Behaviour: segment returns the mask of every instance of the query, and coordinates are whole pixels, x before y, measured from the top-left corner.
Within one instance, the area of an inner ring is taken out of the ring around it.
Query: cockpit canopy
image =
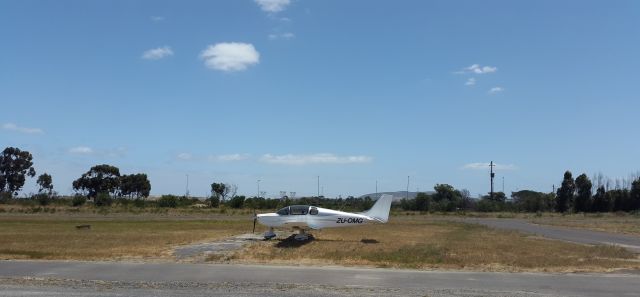
[[[283,208],[277,211],[278,216],[279,215],[308,215],[306,214],[316,215],[318,214],[318,210],[316,207],[307,205],[292,205]]]

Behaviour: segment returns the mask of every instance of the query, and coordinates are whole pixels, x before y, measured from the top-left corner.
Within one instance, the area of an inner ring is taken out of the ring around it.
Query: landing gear
[[[276,237],[276,235],[273,229],[274,228],[269,228],[269,230],[268,231],[264,233],[264,238],[265,240],[269,240],[275,237]]]
[[[299,229],[298,232],[299,233],[295,235],[294,239],[298,241],[305,241],[309,239],[310,234],[306,233],[307,232],[303,229]]]

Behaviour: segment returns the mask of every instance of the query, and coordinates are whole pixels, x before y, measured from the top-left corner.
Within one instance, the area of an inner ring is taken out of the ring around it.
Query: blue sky
[[[33,152],[37,173],[52,173],[57,192],[72,193],[71,182],[94,165],[105,163],[119,167],[122,173],[146,172],[152,181],[152,194],[183,194],[188,173],[191,195],[206,195],[213,180],[237,184],[239,194],[256,195],[257,185],[270,196],[293,191],[299,195],[315,195],[317,175],[326,196],[357,195],[374,192],[377,179],[380,191],[404,190],[411,175],[410,189],[430,190],[438,182],[469,189],[474,196],[488,191],[488,161],[498,162],[496,188],[501,191],[504,176],[506,192],[522,189],[550,191],[568,168],[577,174],[601,172],[615,178],[640,170],[637,156],[640,146],[636,131],[640,99],[638,95],[640,60],[640,3],[636,1],[395,1],[230,0],[218,1],[1,1],[0,5],[0,126],[0,147],[15,146]],[[23,192],[36,190],[31,179]]]

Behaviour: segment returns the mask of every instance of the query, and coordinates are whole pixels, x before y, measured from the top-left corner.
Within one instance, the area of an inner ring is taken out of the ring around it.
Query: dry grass
[[[239,262],[249,262],[291,264],[356,265],[366,265],[370,266],[427,269],[462,269],[504,271],[552,271],[557,272],[580,271],[606,271],[618,269],[638,269],[640,265],[637,256],[621,248],[606,246],[593,247],[529,237],[516,232],[496,230],[477,225],[430,220],[422,216],[413,217],[394,217],[390,223],[383,225],[338,229],[330,229],[316,233],[316,239],[305,244],[298,244],[284,240],[258,243],[234,254],[232,258]]]
[[[250,223],[242,220],[229,221],[225,220],[123,220],[119,219],[107,220],[103,218],[75,220],[45,217],[0,217],[0,259],[72,259],[77,260],[170,259],[173,246],[207,240],[213,240],[246,231],[250,228]],[[76,225],[91,224],[91,230],[76,229]]]
[[[427,269],[459,269],[501,271],[607,271],[619,269],[640,269],[640,263],[636,255],[620,248],[606,246],[592,247],[531,237],[515,232],[490,229],[482,226],[444,221],[436,216],[409,215],[393,217],[389,224],[339,229],[329,229],[315,233],[316,240],[302,244],[290,241],[275,241],[257,242],[231,255],[233,262],[254,263],[350,265]],[[248,215],[171,214],[99,214],[85,213],[73,215],[58,212],[54,214],[0,214],[0,259],[138,260],[149,261],[172,260],[171,250],[178,245],[215,240],[248,231],[252,224]],[[75,226],[89,223],[92,230],[77,230]],[[210,261],[228,261],[227,257]]]
[[[249,216],[253,214],[253,210],[247,209],[213,208],[198,208],[194,207],[176,208],[162,208],[154,207],[140,208],[129,206],[96,207],[89,205],[78,207],[52,205],[46,206],[0,205],[0,217],[18,217],[22,218],[31,216],[41,218],[41,217],[84,218],[124,218],[131,219],[164,218],[168,217],[173,218],[185,217],[191,219],[209,219],[213,217],[224,217],[230,219],[244,218],[241,216]]]
[[[640,236],[640,215],[633,215],[622,213],[620,214],[576,214],[570,215],[548,214],[541,217],[529,218],[530,221],[537,224],[558,226],[574,228],[578,228],[624,234]]]

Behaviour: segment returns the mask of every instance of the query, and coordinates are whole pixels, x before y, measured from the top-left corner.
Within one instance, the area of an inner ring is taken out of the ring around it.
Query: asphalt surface
[[[480,218],[464,218],[462,222],[475,223],[485,225],[494,228],[514,230],[533,234],[549,238],[577,243],[595,245],[599,244],[610,245],[615,245],[623,247],[635,252],[640,253],[640,237],[588,230],[567,228],[562,227],[533,224],[523,220],[517,219],[502,219]]]
[[[31,261],[0,261],[0,296],[174,296],[204,296],[212,294],[235,296],[394,296],[402,295],[411,296],[639,296],[640,274],[559,274],[426,271],[335,267],[306,267],[210,264],[93,262]]]

